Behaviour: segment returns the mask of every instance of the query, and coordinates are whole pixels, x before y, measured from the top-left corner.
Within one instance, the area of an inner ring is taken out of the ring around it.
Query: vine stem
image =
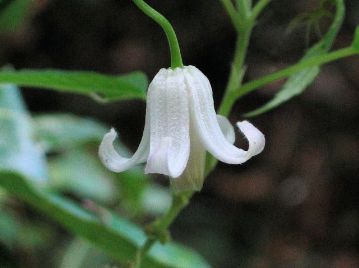
[[[326,63],[357,54],[359,54],[359,51],[352,47],[349,47],[341,49],[323,55],[304,60],[296,64],[284,69],[262,77],[262,78],[249,82],[241,86],[236,89],[237,94],[235,96],[236,99],[245,95],[265,85],[278,80],[288,77],[293,74],[308,68],[322,65]]]
[[[178,215],[187,205],[194,192],[190,191],[191,192],[182,192],[178,194],[173,194],[172,204],[168,210],[163,216],[156,220],[151,224],[149,225],[148,230],[148,238],[139,250],[137,251],[134,266],[136,268],[140,268],[144,258],[148,252],[157,241],[164,243],[169,240],[169,234],[168,229],[174,220]]]
[[[168,20],[165,17],[142,0],[132,0],[134,4],[148,16],[161,26],[166,35],[168,43],[170,48],[171,60],[171,68],[174,69],[178,67],[183,67],[183,63],[180,48],[176,34],[172,26]]]

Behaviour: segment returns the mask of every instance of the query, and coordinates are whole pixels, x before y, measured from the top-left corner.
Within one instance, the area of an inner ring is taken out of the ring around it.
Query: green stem
[[[169,21],[161,14],[150,6],[145,2],[142,0],[132,0],[137,6],[140,9],[148,16],[161,26],[166,35],[169,44],[171,56],[171,68],[173,69],[179,67],[183,67],[183,62],[182,60],[180,48],[177,37],[173,28]]]
[[[251,1],[245,0],[238,0],[236,2],[238,11],[239,11],[240,16],[243,20],[244,19],[250,18],[249,17],[251,13]]]
[[[173,198],[171,206],[167,212],[163,216],[158,219],[152,224],[150,225],[149,229],[149,235],[147,239],[143,245],[138,251],[136,255],[135,263],[134,268],[140,268],[143,260],[146,254],[157,241],[164,243],[169,239],[168,230],[169,227],[178,215],[187,205],[194,192],[181,192],[183,193],[173,195]]]
[[[252,11],[251,18],[254,21],[262,11],[270,2],[270,0],[260,0],[254,7]]]
[[[227,13],[230,18],[233,25],[237,31],[239,31],[241,27],[241,21],[238,15],[239,15],[234,6],[231,0],[220,0]]]
[[[239,33],[237,38],[233,61],[228,82],[220,105],[218,111],[219,114],[226,116],[230,113],[232,107],[237,99],[238,88],[240,87],[245,71],[244,63],[250,39],[251,34],[254,24],[249,21],[246,21],[246,27],[243,27]],[[206,162],[205,177],[213,170],[216,165],[218,161],[211,155],[207,154]]]
[[[352,55],[359,54],[358,50],[357,50],[352,47],[347,47],[324,55],[311,58],[302,61],[296,64],[284,69],[265,76],[261,78],[247,83],[237,89],[237,93],[236,98],[243,96],[257,89],[258,88],[270,83],[287,77],[295,73],[311,67],[319,66],[329,62],[337,60],[341,58],[347,57]]]
[[[219,114],[226,116],[228,115],[233,105],[236,100],[237,91],[241,84],[241,80],[244,74],[244,62],[248,47],[251,34],[254,25],[249,23],[247,27],[245,27],[241,30],[237,39],[236,46],[234,54],[234,58],[229,78],[221,104],[218,110]]]

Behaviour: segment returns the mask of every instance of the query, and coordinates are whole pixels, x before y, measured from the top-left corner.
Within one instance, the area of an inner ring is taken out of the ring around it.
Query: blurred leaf
[[[114,200],[116,196],[116,189],[114,186],[111,175],[104,168],[98,160],[97,156],[91,154],[84,149],[77,148],[52,159],[49,162],[49,170],[50,178],[49,183],[51,188],[64,191],[70,191],[78,195],[83,198],[89,198],[103,202],[110,202]]]
[[[6,192],[4,190],[0,189],[0,209],[1,207],[2,202],[4,202],[6,200],[7,196]]]
[[[31,120],[27,114],[19,92],[16,87],[9,85],[0,85],[0,169],[4,169],[20,171],[27,175],[31,179],[39,181],[45,180],[47,177],[47,171],[43,153],[34,143],[32,136]]]
[[[78,268],[82,267],[83,261],[84,263],[85,258],[87,258],[87,254],[91,248],[91,245],[86,241],[80,239],[76,239],[71,242],[71,243],[65,252],[60,265],[59,268],[70,268],[68,267]],[[90,265],[92,266],[87,266],[87,268],[94,267],[96,266]]]
[[[111,101],[137,98],[141,99],[145,99],[147,86],[148,83],[147,78],[142,72],[135,72],[124,75],[116,76],[105,75],[93,72],[77,71],[43,70],[21,70],[17,71],[4,71],[0,72],[0,83],[11,83],[19,86],[44,88],[67,92],[89,95],[99,94],[99,96]]]
[[[16,238],[19,228],[18,224],[15,218],[15,217],[5,210],[1,208],[0,213],[0,242],[4,244],[9,248],[11,248],[14,246]]]
[[[164,213],[169,207],[171,203],[171,196],[169,191],[168,188],[165,188],[159,185],[158,185],[153,184],[148,187],[145,190],[142,196],[142,202],[145,212],[154,215],[159,215]]]
[[[48,152],[54,151],[65,151],[60,156],[52,157],[50,161],[50,184],[58,190],[68,190],[78,194],[82,197],[92,198],[103,201],[112,199],[115,193],[109,180],[112,176],[100,165],[98,160],[93,158],[89,153],[79,146],[92,142],[100,142],[109,128],[105,127],[101,124],[90,119],[86,119],[68,114],[54,114],[50,115],[43,115],[34,117],[34,123],[37,137],[40,143]],[[170,195],[168,190],[157,185],[150,184],[148,178],[140,168],[135,168],[128,171],[117,174],[121,201],[121,206],[126,208],[131,215],[136,216],[144,214],[158,215],[163,212],[167,208],[169,204]],[[117,141],[116,147],[121,154],[126,155],[130,154],[126,148]],[[84,171],[81,166],[92,167]],[[99,186],[103,180],[104,184]]]
[[[295,74],[289,77],[285,84],[273,98],[272,100],[271,100],[263,106],[255,110],[245,114],[246,117],[250,117],[259,115],[273,109],[278,106],[294,97],[303,93],[308,86],[312,83],[315,78],[319,73],[320,69],[319,67],[311,67]],[[342,24],[345,14],[345,6],[342,0],[335,0],[336,8],[336,12],[334,20],[328,31],[324,36],[322,40],[320,41],[307,51],[307,52],[301,60],[302,61],[306,60],[313,57],[317,57],[323,55],[329,51],[336,36]]]
[[[42,146],[48,151],[70,149],[76,146],[85,144],[91,142],[96,142],[101,141],[104,135],[108,130],[105,126],[91,119],[87,119],[68,114],[47,114],[45,115],[35,116],[33,120],[36,136],[39,140]]]
[[[16,235],[16,245],[23,248],[28,250],[36,248],[44,248],[50,244],[54,239],[52,231],[50,227],[46,225],[42,224],[38,222],[25,222],[21,218],[21,224],[19,225],[19,229]]]
[[[354,49],[359,51],[359,26],[357,26],[354,34],[354,38],[352,44],[352,46]]]
[[[100,251],[88,242],[84,240],[80,239],[74,239],[68,246],[65,251],[60,263],[59,268],[91,268],[106,267],[110,268],[111,267],[116,267],[109,265],[114,262],[109,256]]]
[[[13,0],[11,1],[2,1],[0,5],[0,33],[4,33],[15,32],[23,23],[29,11],[29,8],[31,4],[31,0]]]
[[[171,195],[169,189],[156,184],[156,183],[151,182],[150,177],[144,174],[142,168],[132,168],[131,170],[117,174],[120,194],[121,206],[125,208],[131,216],[151,215],[154,216],[164,213],[171,203]]]
[[[69,230],[78,235],[87,239],[97,246],[101,248],[120,262],[125,263],[130,259],[134,259],[137,248],[142,245],[145,240],[145,234],[135,225],[121,218],[107,210],[102,212],[100,216],[91,213],[83,209],[67,199],[34,187],[30,185],[22,175],[5,171],[0,171],[0,185],[12,194],[25,201],[60,223]],[[145,259],[143,267],[209,267],[202,257],[190,250],[174,243],[169,243],[165,245],[156,244],[150,251],[148,255]]]
[[[117,174],[117,182],[119,186],[120,197],[121,201],[121,206],[125,208],[131,216],[138,216],[144,214],[143,196],[146,189],[150,185],[148,177],[143,172],[140,168],[131,168],[133,169]]]

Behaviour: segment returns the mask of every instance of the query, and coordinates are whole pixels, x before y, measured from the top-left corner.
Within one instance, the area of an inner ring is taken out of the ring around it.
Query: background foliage
[[[47,91],[23,89],[27,110],[16,87],[2,84],[0,94],[0,267],[97,267],[122,261],[143,241],[144,235],[137,225],[145,223],[165,210],[171,200],[166,189],[168,181],[162,177],[148,179],[141,174],[141,169],[118,175],[107,172],[99,163],[96,154],[99,141],[110,125],[118,128],[122,141],[131,149],[136,148],[141,134],[144,117],[144,102],[130,98],[143,99],[147,82],[146,75],[132,72],[142,70],[151,78],[160,68],[169,65],[168,49],[162,32],[128,1],[31,1],[0,1],[1,19],[9,23],[0,23],[0,64],[11,64],[16,69],[24,69],[13,82],[13,68],[0,73],[0,81],[30,84],[36,88],[47,88],[46,83],[52,82],[51,87],[61,91],[75,90],[81,94],[89,95],[84,89],[90,88],[103,94],[90,97]],[[359,190],[357,186],[358,151],[358,57],[351,57],[325,67],[305,93],[277,109],[252,120],[266,133],[268,144],[263,154],[244,166],[220,166],[207,180],[203,191],[195,196],[191,204],[180,216],[172,227],[173,239],[196,249],[215,267],[359,267],[358,252],[359,216],[356,204]],[[210,5],[205,1],[148,1],[171,18],[178,33],[185,63],[195,65],[209,77],[213,85],[216,104],[220,100],[230,67],[235,34],[220,4],[214,1]],[[316,10],[319,1],[279,1],[272,2],[259,19],[250,44],[245,81],[281,68],[296,61],[322,37],[307,28],[305,19],[288,32],[288,27],[295,16]],[[159,244],[151,252],[146,264],[156,267],[175,265],[179,267],[206,266],[206,262],[196,253],[175,243],[163,249]],[[242,114],[270,101],[284,82],[278,81],[265,87],[240,101],[231,115],[231,121],[238,121]],[[348,46],[359,19],[359,5],[354,1],[346,1],[347,14],[333,48]],[[25,70],[30,68],[96,71],[109,74],[93,81],[93,73],[83,73],[72,81],[74,72],[65,74],[48,72],[46,76]],[[324,34],[333,20],[333,16],[321,18],[319,26]],[[128,100],[104,105],[92,99],[104,102],[115,98]],[[95,243],[96,247],[84,240],[73,237],[74,232]],[[329,49],[333,40],[329,38],[323,49]],[[134,225],[123,218],[129,218],[138,224]],[[105,206],[117,212],[115,217]],[[123,77],[117,74],[133,74]]]

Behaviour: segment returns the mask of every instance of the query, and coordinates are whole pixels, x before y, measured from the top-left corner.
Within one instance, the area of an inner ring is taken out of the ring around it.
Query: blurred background
[[[266,135],[267,144],[263,153],[242,166],[220,165],[206,180],[203,190],[195,195],[192,201],[171,227],[173,238],[197,250],[215,267],[321,267],[350,268],[359,267],[359,135],[359,57],[351,57],[325,66],[315,81],[304,94],[274,110],[250,120]],[[159,27],[141,13],[130,1],[112,0],[33,0],[25,20],[16,31],[4,32],[0,34],[0,65],[10,64],[17,68],[54,68],[70,70],[89,70],[109,74],[119,74],[142,69],[151,79],[160,68],[168,67],[170,60],[165,36]],[[219,1],[153,1],[147,1],[170,19],[178,35],[185,64],[196,66],[207,75],[212,84],[216,106],[220,102],[228,77],[235,39],[235,33]],[[274,0],[263,13],[253,33],[248,54],[246,82],[284,67],[300,59],[306,49],[317,40],[319,35],[301,24],[289,33],[288,25],[298,14],[316,9],[319,0]],[[86,97],[43,90],[23,89],[23,95],[30,111],[34,114],[63,112],[94,119],[116,128],[121,136],[121,141],[132,150],[136,149],[142,134],[146,104],[140,101],[118,102],[104,105]],[[21,221],[28,223],[10,248],[0,236],[0,267],[56,267],[56,261],[63,253],[65,246],[71,239],[71,235],[58,225],[22,202],[9,198],[7,204]],[[242,114],[258,107],[268,101],[283,83],[277,82],[248,95],[236,104],[230,117],[232,123],[242,119]],[[349,45],[355,28],[359,23],[359,1],[346,1],[347,16],[333,48],[339,48]],[[116,264],[94,248],[97,258],[107,259],[103,263]],[[320,28],[325,32],[331,19],[323,19]],[[156,181],[163,186],[169,184],[166,178],[156,177]],[[242,137],[238,134],[237,145],[247,146]],[[92,267],[102,267],[92,263]]]

